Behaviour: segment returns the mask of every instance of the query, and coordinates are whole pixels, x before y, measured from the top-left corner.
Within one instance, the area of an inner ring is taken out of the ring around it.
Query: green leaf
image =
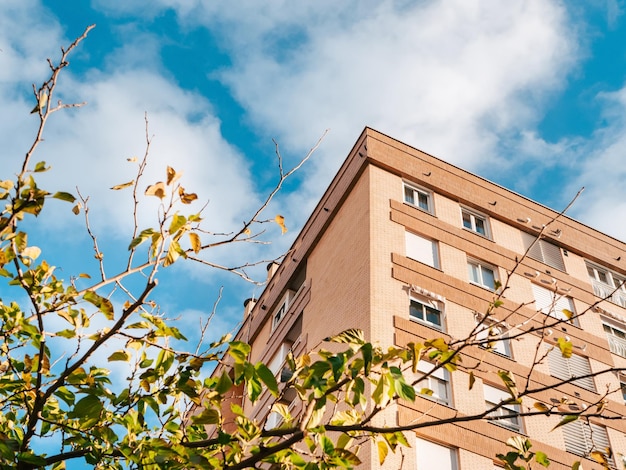
[[[229,391],[232,387],[233,383],[230,377],[227,372],[223,372],[215,385],[215,391],[220,394],[223,395]]]
[[[545,453],[541,452],[542,451],[537,451],[535,455],[535,458],[536,462],[545,467],[547,467],[550,465],[550,461]]]
[[[103,409],[103,405],[97,397],[93,395],[88,395],[83,398],[77,402],[74,408],[70,414],[74,418],[95,418],[99,417],[101,412]]]
[[[62,337],[67,338],[74,338],[76,335],[76,331],[72,329],[65,329],[54,333],[54,336]]]
[[[155,229],[150,228],[142,231],[136,238],[132,240],[128,248],[128,250],[132,250],[133,249],[145,241],[153,236],[154,235],[159,233],[154,230]]]
[[[76,198],[71,194],[66,192],[56,192],[52,197],[56,199],[72,203],[75,202]]]
[[[230,345],[228,352],[235,360],[238,363],[243,363],[246,361],[247,357],[250,352],[251,348],[248,344],[242,342],[236,341],[232,341]]]
[[[579,416],[577,415],[566,415],[558,424],[553,427],[552,431],[564,425],[574,421],[578,420]]]
[[[113,320],[114,316],[114,309],[112,303],[107,299],[99,295],[93,291],[87,291],[83,296],[84,299],[98,308],[105,316],[109,320]]]
[[[577,461],[573,463],[571,469],[574,470],[582,470],[582,466],[580,461]]]
[[[325,341],[340,343],[345,343],[355,345],[361,345],[365,344],[365,340],[363,331],[359,329],[348,329],[336,335],[329,337],[325,338]]]
[[[40,161],[35,165],[34,172],[43,172],[47,171],[52,167],[46,167],[46,162],[44,161]]]
[[[550,412],[550,408],[546,405],[542,403],[538,402],[535,402],[533,406],[536,409],[543,412],[548,413]]]
[[[504,384],[507,388],[512,397],[516,399],[518,398],[518,393],[515,382],[509,371],[499,370],[498,375],[502,380]]]
[[[219,424],[220,420],[220,413],[215,409],[204,409],[200,414],[191,416],[191,419],[194,424],[204,424],[202,425],[211,424]]]
[[[169,231],[170,235],[174,235],[178,230],[186,224],[187,220],[185,216],[177,214],[175,214],[172,218],[171,225],[170,223]]]
[[[275,377],[271,370],[266,366],[262,363],[258,363],[255,367],[256,372],[261,380],[267,387],[274,396],[278,396],[278,385]]]
[[[126,352],[121,350],[115,352],[108,357],[108,361],[110,362],[115,361],[119,361],[128,362],[130,359],[130,355]]]
[[[37,466],[42,467],[46,465],[46,461],[44,458],[34,455],[32,452],[28,451],[19,453],[17,457],[18,461]]]

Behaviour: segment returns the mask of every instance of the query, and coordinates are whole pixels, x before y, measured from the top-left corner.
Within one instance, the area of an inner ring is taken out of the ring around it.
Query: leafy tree
[[[359,330],[348,330],[326,340],[341,345],[330,350],[321,348],[298,357],[289,356],[278,380],[266,365],[249,361],[250,346],[227,336],[203,349],[180,351],[171,346],[171,340],[185,340],[183,333],[164,318],[149,297],[157,285],[157,271],[185,258],[227,270],[247,279],[246,266],[232,267],[212,265],[201,256],[216,246],[259,240],[259,223],[276,223],[285,231],[283,216],[264,219],[262,214],[285,180],[309,158],[308,154],[295,168],[284,172],[279,152],[279,182],[256,212],[237,231],[207,243],[202,227],[202,213],[185,211],[197,197],[180,184],[180,174],[168,166],[163,182],[150,184],[144,194],[161,200],[159,216],[152,228],[135,227],[129,243],[127,268],[115,276],[106,276],[104,257],[89,224],[87,199],[61,191],[49,191],[37,186],[37,174],[49,169],[44,162],[32,163],[46,124],[53,112],[78,105],[53,101],[59,75],[68,64],[67,57],[89,33],[91,26],[64,51],[56,64],[49,60],[51,75],[40,87],[33,87],[40,126],[15,178],[0,181],[0,197],[6,203],[0,215],[0,272],[10,288],[22,290],[27,302],[0,302],[0,467],[31,469],[40,468],[60,469],[76,458],[101,469],[256,468],[263,463],[284,468],[351,468],[359,464],[358,444],[366,440],[376,441],[380,463],[391,453],[410,444],[406,433],[451,422],[483,420],[497,421],[520,417],[560,416],[558,427],[573,421],[593,418],[620,419],[605,408],[608,391],[593,404],[560,397],[512,412],[510,405],[524,405],[524,399],[537,392],[553,391],[573,378],[542,389],[533,388],[528,377],[516,378],[508,371],[497,372],[509,397],[478,414],[441,419],[429,418],[404,426],[380,425],[376,418],[403,400],[413,401],[434,392],[417,386],[439,369],[468,372],[470,389],[479,365],[463,359],[469,347],[493,348],[502,338],[497,326],[511,316],[492,323],[509,281],[495,287],[497,292],[474,330],[462,339],[433,338],[427,341],[384,349],[367,341]],[[50,198],[70,202],[76,215],[83,212],[100,271],[98,280],[79,273],[67,280],[58,279],[55,268],[42,259],[41,249],[28,243],[28,224],[43,211]],[[549,466],[549,456],[532,450],[529,440],[516,435],[508,441],[509,452],[497,456],[507,469],[517,470]],[[272,394],[272,412],[280,415],[280,424],[275,427],[250,419],[232,397],[243,397],[252,404]],[[586,313],[563,311],[565,319],[544,316],[540,326],[518,325],[512,338],[531,335],[542,336]],[[140,193],[138,189],[147,160],[151,139],[146,131],[146,154],[137,164],[137,178],[111,189],[132,191],[136,214]],[[124,384],[112,384],[108,367],[117,360],[128,364],[129,378]],[[606,468],[613,458],[607,449],[594,449],[590,456]],[[553,343],[565,358],[572,354],[572,342],[562,336]],[[419,360],[429,360],[435,367],[425,374],[418,369]],[[545,359],[547,353],[538,344],[533,367]],[[289,394],[299,405],[289,409],[280,399]],[[114,352],[103,353],[110,344],[119,345]],[[608,369],[589,376],[612,373],[620,369]]]

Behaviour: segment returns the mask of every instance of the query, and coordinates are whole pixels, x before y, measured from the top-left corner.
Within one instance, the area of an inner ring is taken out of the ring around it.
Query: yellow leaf
[[[274,219],[276,223],[280,226],[282,233],[283,234],[287,232],[287,229],[284,222],[286,221],[282,215],[276,215],[275,219]]]
[[[388,454],[389,449],[385,441],[378,441],[377,443],[379,458],[379,464],[382,466]]]
[[[132,181],[114,186],[109,189],[116,190],[120,190],[131,186],[134,184],[134,180],[132,180]]]
[[[189,204],[194,201],[198,198],[197,194],[193,193],[186,193],[185,194],[184,189],[181,185],[178,190],[180,199],[183,204]]]
[[[190,231],[189,235],[191,246],[194,252],[197,253],[201,250],[202,246],[201,244],[201,240],[198,234]]]
[[[82,205],[79,203],[78,203],[72,208],[72,212],[76,215],[78,215],[80,212]]]
[[[539,402],[535,402],[533,406],[538,410],[544,412],[548,413],[550,410],[550,408],[544,404]]]
[[[128,160],[126,161],[131,162],[135,162],[137,161],[137,157],[130,157],[126,159]]]
[[[597,462],[604,465],[609,463],[608,462],[606,457],[603,452],[597,451],[594,451],[590,452],[589,456]]]
[[[182,172],[178,173],[173,168],[168,166],[167,169],[167,185],[169,185],[176,181],[182,176]]]
[[[252,233],[250,229],[249,228],[245,228],[243,232],[246,235],[250,235]]]
[[[161,199],[165,198],[166,194],[165,185],[163,182],[157,182],[156,184],[148,186],[148,187],[145,192],[145,195],[150,196],[155,196],[160,198]]]

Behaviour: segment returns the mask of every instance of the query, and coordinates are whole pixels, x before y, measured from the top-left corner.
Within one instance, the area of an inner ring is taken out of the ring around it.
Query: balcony
[[[591,279],[592,284],[594,292],[596,296],[609,301],[615,304],[626,308],[626,293],[621,290],[622,289],[615,290],[615,288],[606,284],[593,279]]]
[[[609,345],[611,352],[622,357],[626,357],[626,340],[615,336],[611,334],[607,334],[607,340],[608,338]]]

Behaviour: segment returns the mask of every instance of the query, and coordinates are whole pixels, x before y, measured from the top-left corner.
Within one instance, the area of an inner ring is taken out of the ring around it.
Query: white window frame
[[[452,397],[450,383],[450,373],[443,367],[442,367],[433,372],[435,365],[425,361],[418,361],[418,371],[425,374],[432,373],[428,377],[418,382],[414,387],[416,392],[423,397],[451,407],[452,405]],[[424,389],[430,390],[433,394],[423,393],[420,392]]]
[[[468,258],[467,261],[469,281],[470,283],[487,289],[495,293],[495,282],[499,279],[497,268],[491,265],[472,258]],[[491,285],[485,280],[483,271],[490,271],[493,277],[494,283]],[[474,271],[478,275],[474,279]]]
[[[458,470],[458,458],[456,449],[445,446],[417,437],[415,442],[416,454],[416,460],[417,470],[432,470],[434,461],[438,470]]]
[[[594,290],[594,294],[598,297],[605,299],[613,303],[626,308],[626,279],[604,267],[588,262],[586,263],[587,271]]]
[[[405,246],[406,256],[409,258],[430,266],[439,269],[439,261],[438,242],[434,240],[427,238],[409,231],[405,231]]]
[[[292,347],[292,343],[288,341],[283,341],[280,345],[278,349],[267,364],[268,364],[268,369],[273,373],[275,377],[279,376],[283,368],[286,359]]]
[[[553,347],[548,354],[548,363],[550,375],[561,380],[568,380],[574,377],[581,377],[592,373],[590,362],[588,358],[573,353],[570,358],[564,358],[559,347]],[[595,392],[597,391],[593,377],[584,377],[570,382],[585,389]]]
[[[409,297],[410,302],[409,309],[409,318],[412,320],[438,330],[445,331],[444,320],[444,306],[442,302],[430,298],[424,297],[411,293]],[[439,323],[429,320],[429,314],[438,316],[439,319]],[[415,310],[423,313],[419,316],[415,316],[410,313]],[[422,306],[419,309],[417,305]]]
[[[607,447],[611,448],[606,428],[603,426],[581,420],[578,420],[565,424],[562,429],[566,451],[580,456],[587,457],[591,451],[600,451],[604,453]],[[609,463],[613,468],[614,462],[610,458]]]
[[[295,292],[292,290],[287,290],[283,297],[278,305],[279,305],[272,314],[272,331],[274,331],[281,322],[286,315],[291,305],[291,303],[295,296]]]
[[[495,322],[484,320],[478,326],[479,330],[476,334],[476,341],[489,341],[489,343],[480,344],[480,348],[484,348],[509,358],[512,358],[511,343],[504,325]]]
[[[510,416],[513,415],[519,415],[521,408],[519,404],[508,403],[510,404],[503,404],[496,410],[488,414],[489,417],[500,417],[502,419],[490,420],[490,422],[501,426],[516,432],[523,432],[522,420],[520,416]],[[511,398],[511,395],[505,391],[483,383],[483,391],[486,409],[490,409]]]
[[[626,357],[626,327],[616,322],[604,317],[601,317],[603,329],[607,338],[611,352],[622,357]]]
[[[532,259],[536,260],[566,273],[561,247],[542,238],[538,240],[536,235],[521,231],[521,234],[525,250],[528,250],[532,246],[527,256]]]
[[[409,205],[431,214],[434,214],[434,210],[432,192],[406,182],[403,182],[403,201]],[[408,197],[410,193],[412,197]],[[423,199],[425,202],[421,203]],[[421,195],[422,200],[420,198]]]
[[[464,207],[461,207],[461,224],[464,229],[471,231],[477,234],[486,238],[491,239],[491,235],[489,223],[489,218],[485,215]],[[480,231],[480,225],[482,225],[484,233]],[[481,221],[481,224],[477,223],[477,221]]]
[[[563,312],[564,309],[570,310],[574,316],[576,312],[572,297],[558,294],[554,291],[545,288],[534,283],[531,283],[536,310],[556,319],[565,321],[578,327],[578,322],[577,317],[569,320]]]

